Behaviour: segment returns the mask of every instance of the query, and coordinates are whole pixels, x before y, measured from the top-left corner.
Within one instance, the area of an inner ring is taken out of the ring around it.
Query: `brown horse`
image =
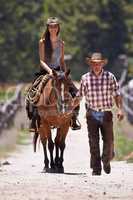
[[[72,113],[74,109],[79,103],[79,102],[78,98],[73,99],[69,92],[69,85],[68,87],[69,75],[70,71],[65,72],[67,73],[61,72],[57,72],[53,71],[53,75],[49,80],[43,90],[38,103],[37,104],[38,114],[39,112],[40,118],[40,126],[38,130],[38,134],[36,133],[35,132],[34,139],[34,144],[36,147],[36,143],[38,135],[39,134],[43,146],[44,156],[44,171],[46,172],[50,171],[55,172],[64,172],[63,161],[63,155],[65,147],[65,140],[69,129],[70,123],[72,117]],[[57,128],[55,140],[53,143],[51,129],[54,129],[52,128]],[[48,147],[50,154],[50,169],[49,166],[49,161],[47,153],[47,141],[48,143]],[[54,152],[54,145],[55,147],[55,158],[53,154]]]

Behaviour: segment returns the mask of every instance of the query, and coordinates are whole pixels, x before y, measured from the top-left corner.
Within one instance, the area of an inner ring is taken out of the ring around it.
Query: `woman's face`
[[[59,25],[57,24],[50,24],[49,26],[48,24],[48,29],[51,35],[52,33],[52,35],[55,34],[56,36],[59,31]]]

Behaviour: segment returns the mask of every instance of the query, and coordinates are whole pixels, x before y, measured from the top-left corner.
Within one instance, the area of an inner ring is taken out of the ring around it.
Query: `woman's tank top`
[[[47,63],[49,67],[53,69],[57,69],[60,65],[61,53],[61,45],[62,45],[60,40],[57,40],[56,44],[54,45],[56,46],[53,50],[51,61]]]

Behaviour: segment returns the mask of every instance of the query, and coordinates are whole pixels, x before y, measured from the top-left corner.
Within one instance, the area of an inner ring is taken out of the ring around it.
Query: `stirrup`
[[[29,132],[35,132],[37,131],[33,128],[29,128]]]

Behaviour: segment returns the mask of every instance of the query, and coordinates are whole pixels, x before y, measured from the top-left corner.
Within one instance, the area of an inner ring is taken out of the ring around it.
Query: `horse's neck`
[[[55,107],[61,103],[61,100],[64,104],[64,100],[69,98],[69,94],[71,96],[69,92],[69,89],[67,85],[63,84],[61,84],[61,91],[60,91],[56,88],[56,84],[55,86],[54,83],[52,79],[50,79],[47,83],[43,90],[42,94],[40,96],[39,103],[38,101],[37,106],[48,106],[50,105],[55,106]],[[70,98],[72,101],[71,97]]]
[[[44,105],[48,105],[52,104],[54,99],[53,98],[53,92],[54,86],[52,84],[52,79],[50,79],[47,84],[43,91],[44,103],[43,101]]]
[[[37,106],[38,106],[47,105],[45,106],[49,105],[51,100],[50,99],[51,94],[52,90],[52,79],[49,79],[47,83],[43,89],[42,93],[40,94],[40,98],[37,104]]]

